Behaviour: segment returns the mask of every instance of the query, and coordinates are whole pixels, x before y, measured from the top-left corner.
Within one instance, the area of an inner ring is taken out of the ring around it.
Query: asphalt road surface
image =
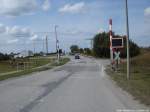
[[[92,58],[83,57],[79,60],[75,60],[72,56],[71,61],[67,64],[61,67],[58,67],[54,69],[37,73],[33,73],[33,75],[20,77],[21,78],[15,78],[0,82],[0,112],[121,112],[117,109],[141,109],[144,107],[136,101],[134,101],[132,97],[115,85],[106,74],[104,70],[106,65],[110,62],[107,60],[99,60]]]

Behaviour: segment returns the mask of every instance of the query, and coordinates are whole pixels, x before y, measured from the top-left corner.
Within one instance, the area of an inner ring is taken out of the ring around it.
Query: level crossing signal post
[[[120,53],[121,55],[120,48],[121,50],[124,46],[124,42],[123,38],[117,38],[113,37],[112,30],[112,19],[110,19],[109,22],[110,37],[110,56],[111,68],[114,70],[118,70],[120,62],[121,62]]]

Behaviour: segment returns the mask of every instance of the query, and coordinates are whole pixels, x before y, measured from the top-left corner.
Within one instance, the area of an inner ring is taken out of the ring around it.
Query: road
[[[29,76],[25,76],[18,78],[11,79],[4,81],[0,82],[0,112],[117,112],[117,109],[140,109],[144,107],[133,99],[130,95],[123,91],[112,81],[110,79],[106,74],[104,70],[106,65],[110,62],[107,60],[103,60],[91,58],[83,57],[82,56],[80,60],[76,60],[71,57],[71,61],[62,67],[58,67],[54,69],[41,72],[34,73]]]

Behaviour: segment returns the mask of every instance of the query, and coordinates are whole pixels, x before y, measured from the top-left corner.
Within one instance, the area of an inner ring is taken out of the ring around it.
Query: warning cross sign
[[[114,60],[116,60],[114,61],[120,60],[120,52],[114,52],[115,56]]]

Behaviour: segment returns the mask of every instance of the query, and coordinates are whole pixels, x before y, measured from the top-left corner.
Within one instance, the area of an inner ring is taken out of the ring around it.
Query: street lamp
[[[126,10],[125,8],[126,12],[126,26],[127,38],[126,36],[127,44],[127,78],[129,81],[130,77],[130,56],[129,52],[130,54],[129,47],[129,26],[128,13],[128,2],[129,1],[125,0],[126,8],[125,6]]]

